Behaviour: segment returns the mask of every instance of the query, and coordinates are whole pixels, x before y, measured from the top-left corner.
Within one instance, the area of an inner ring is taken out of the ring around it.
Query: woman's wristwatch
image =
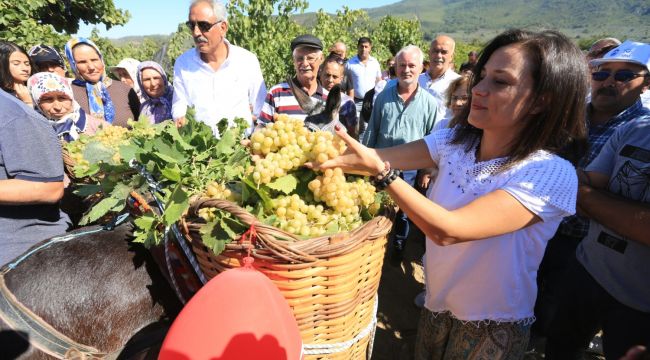
[[[391,168],[389,163],[387,163],[387,166],[378,174],[371,178],[372,183],[378,191],[384,190],[387,187],[396,179],[400,176],[401,172],[400,170]]]

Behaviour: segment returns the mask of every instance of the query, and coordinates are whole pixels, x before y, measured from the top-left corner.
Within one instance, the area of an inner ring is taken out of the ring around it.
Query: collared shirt
[[[258,124],[264,124],[273,121],[273,114],[286,114],[296,119],[304,120],[307,116],[307,115],[300,106],[292,91],[290,86],[287,82],[283,82],[272,87],[269,91],[264,102],[260,116],[258,119]],[[319,101],[326,101],[328,92],[319,84],[315,93],[310,97],[313,99]]]
[[[428,93],[418,86],[415,94],[410,103],[406,104],[398,93],[398,85],[386,87],[376,99],[368,125],[363,137],[363,144],[372,148],[385,148],[407,143],[421,139],[432,131],[435,123],[438,119],[436,110],[437,102]]]
[[[451,82],[459,78],[461,76],[450,68],[444,72],[441,76],[433,80],[428,72],[420,74],[418,81],[421,87],[427,90],[438,102],[438,118],[441,119],[451,115],[451,111],[446,107],[447,99],[446,93]]]
[[[600,125],[590,124],[589,115],[592,110],[591,104],[588,105],[588,113],[587,117],[589,150],[578,163],[578,168],[582,169],[588,166],[600,152],[602,148],[609,139],[616,129],[629,122],[650,115],[650,110],[643,107],[642,102],[638,100],[634,104],[606,122]],[[589,229],[589,219],[576,215],[564,219],[558,231],[562,234],[577,238],[583,238],[587,233]]]
[[[366,92],[374,88],[377,80],[381,78],[381,68],[379,63],[376,58],[370,56],[365,64],[361,61],[357,55],[351,58],[346,64],[346,72],[352,80],[354,88],[354,97],[357,99],[363,99]]]
[[[196,111],[196,119],[211,126],[216,136],[217,132],[216,124],[223,118],[233,119],[237,117],[243,118],[253,125],[252,115],[259,116],[266,94],[266,88],[258,60],[254,54],[240,47],[230,44],[225,38],[224,41],[228,48],[228,57],[216,72],[208,64],[201,59],[199,51],[194,47],[184,53],[176,60],[174,68],[174,96],[172,108],[172,115],[175,119],[185,116],[188,106],[193,106]]]

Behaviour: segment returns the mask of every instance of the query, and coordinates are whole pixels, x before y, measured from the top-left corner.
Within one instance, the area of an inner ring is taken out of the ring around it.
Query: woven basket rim
[[[191,203],[188,213],[180,221],[188,241],[193,242],[200,238],[200,229],[205,223],[192,221],[191,216],[198,217],[198,210],[205,207],[214,207],[228,212],[237,217],[248,226],[254,225],[258,236],[255,244],[245,243],[234,241],[226,245],[225,251],[251,251],[251,256],[260,258],[273,259],[280,258],[288,262],[309,263],[349,253],[358,247],[363,241],[372,241],[387,235],[392,230],[392,219],[395,210],[387,207],[383,213],[366,222],[354,230],[306,239],[302,239],[290,233],[273,226],[262,223],[253,215],[238,205],[228,200],[219,200],[202,197]]]

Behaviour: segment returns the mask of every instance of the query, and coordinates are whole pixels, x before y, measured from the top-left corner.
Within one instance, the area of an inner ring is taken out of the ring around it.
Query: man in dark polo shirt
[[[0,165],[0,265],[5,264],[24,252],[33,245],[42,240],[65,233],[69,221],[66,215],[60,211],[58,203],[63,194],[63,166],[60,145],[53,128],[43,117],[0,89]]]

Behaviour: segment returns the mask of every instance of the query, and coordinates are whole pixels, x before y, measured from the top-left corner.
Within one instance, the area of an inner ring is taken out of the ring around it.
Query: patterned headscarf
[[[126,70],[129,75],[134,83],[133,88],[136,93],[141,101],[145,100],[143,99],[141,92],[141,88],[137,80],[137,68],[141,62],[135,59],[131,58],[124,58],[115,66],[108,68],[114,75],[117,79],[121,79],[120,78],[117,72],[117,69],[122,69]]]
[[[27,82],[27,86],[37,110],[47,118],[53,122],[53,126],[59,137],[68,142],[78,139],[80,133],[84,132],[86,125],[86,117],[79,105],[74,99],[72,90],[68,80],[54,73],[46,72],[40,72],[31,76]],[[40,100],[43,95],[54,92],[63,93],[72,100],[73,107],[71,112],[65,115],[60,119],[50,117],[40,108]]]
[[[96,51],[105,67],[103,57],[99,49],[91,40],[82,37],[78,38],[73,38],[66,43],[65,48],[66,57],[76,78],[73,82],[74,85],[85,86],[89,101],[89,106],[90,114],[101,119],[105,119],[108,123],[112,123],[115,116],[115,109],[107,89],[107,87],[111,85],[112,81],[104,72],[97,83],[93,84],[86,81],[81,75],[78,70],[76,62],[73,56],[73,48],[79,44],[85,44],[92,47]]]
[[[140,114],[148,117],[151,123],[159,123],[165,120],[172,119],[172,113],[173,87],[168,83],[168,79],[162,66],[153,61],[144,61],[138,66],[137,73],[137,82],[142,90],[142,94],[145,100],[141,106]],[[153,98],[148,95],[142,83],[142,71],[146,69],[152,69],[157,71],[161,75],[163,84],[165,88],[163,95],[157,98]]]

